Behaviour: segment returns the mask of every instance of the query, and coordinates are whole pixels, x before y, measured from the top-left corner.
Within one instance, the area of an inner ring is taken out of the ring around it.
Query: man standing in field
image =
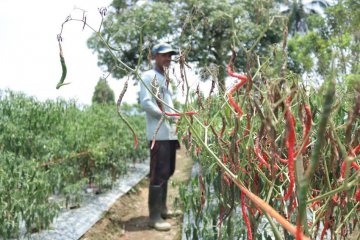
[[[168,43],[158,43],[152,49],[152,57],[155,61],[154,69],[144,72],[141,77],[145,84],[140,84],[140,103],[146,114],[147,125],[146,130],[150,148],[150,177],[148,203],[150,220],[148,225],[159,231],[169,231],[172,225],[164,220],[171,215],[166,205],[168,180],[173,174],[175,169],[176,151],[180,146],[176,136],[175,127],[176,117],[166,117],[158,129],[158,125],[162,116],[164,116],[164,112],[173,112],[173,93],[170,85],[166,78],[166,73],[171,63],[171,56],[177,53]],[[155,136],[155,144],[151,147],[154,136]],[[158,96],[162,101],[157,100],[154,95]]]

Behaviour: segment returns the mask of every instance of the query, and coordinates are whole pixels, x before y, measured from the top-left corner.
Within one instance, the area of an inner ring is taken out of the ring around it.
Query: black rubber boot
[[[161,204],[162,202],[161,209],[161,217],[164,219],[168,219],[174,217],[176,217],[182,214],[182,213],[180,210],[174,211],[169,210],[167,207],[167,203],[168,185],[168,181],[167,181],[163,183],[161,187],[162,189],[162,198]]]
[[[161,186],[162,191],[161,206],[161,217],[165,219],[170,218],[172,218],[171,217],[168,210],[167,205],[167,195],[168,181],[165,181]]]
[[[164,221],[162,217],[161,218],[162,200],[163,190],[161,186],[154,185],[150,185],[149,188],[149,196],[148,200],[149,212],[149,226],[159,231],[166,231],[170,230],[171,226],[168,222]]]

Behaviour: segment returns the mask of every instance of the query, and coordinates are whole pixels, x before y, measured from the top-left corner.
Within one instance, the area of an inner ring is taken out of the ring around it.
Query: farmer
[[[180,146],[175,131],[175,124],[178,117],[165,117],[158,129],[157,133],[155,133],[161,117],[164,116],[164,112],[173,112],[173,94],[170,83],[166,81],[165,74],[171,63],[172,55],[177,53],[168,43],[158,43],[152,49],[152,57],[155,61],[154,69],[144,72],[141,77],[148,89],[142,84],[140,84],[140,103],[146,114],[146,120],[147,124],[146,129],[150,150],[150,177],[148,202],[149,212],[149,226],[159,231],[166,231],[170,230],[171,226],[165,219],[171,217],[172,214],[168,209],[166,205],[168,181],[173,174],[175,169],[176,151]],[[153,95],[157,95],[163,102],[156,99]],[[151,149],[152,141],[155,136],[155,143]],[[150,91],[154,92],[151,95]]]

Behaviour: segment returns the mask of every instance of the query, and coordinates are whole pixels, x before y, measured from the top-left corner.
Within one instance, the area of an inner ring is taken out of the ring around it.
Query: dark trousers
[[[150,185],[161,185],[169,179],[173,174],[175,170],[176,151],[180,146],[178,140],[162,140],[164,141],[157,140],[154,145],[153,149],[150,149]],[[151,141],[150,144],[151,147]]]

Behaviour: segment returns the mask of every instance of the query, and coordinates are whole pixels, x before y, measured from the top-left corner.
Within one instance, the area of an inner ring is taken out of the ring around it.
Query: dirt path
[[[144,179],[134,188],[128,193],[122,197],[113,205],[109,211],[105,213],[103,218],[98,222],[80,239],[85,240],[140,240],[144,239],[149,240],[156,240],[160,239],[165,240],[181,240],[181,232],[182,216],[169,220],[173,227],[169,232],[158,232],[148,227],[148,207],[147,203],[148,197],[148,179]],[[170,179],[168,189],[168,207],[173,208],[173,204],[176,198],[178,198],[178,186],[180,183],[188,181],[191,173],[192,161],[183,148],[177,152],[176,170],[172,178]]]

